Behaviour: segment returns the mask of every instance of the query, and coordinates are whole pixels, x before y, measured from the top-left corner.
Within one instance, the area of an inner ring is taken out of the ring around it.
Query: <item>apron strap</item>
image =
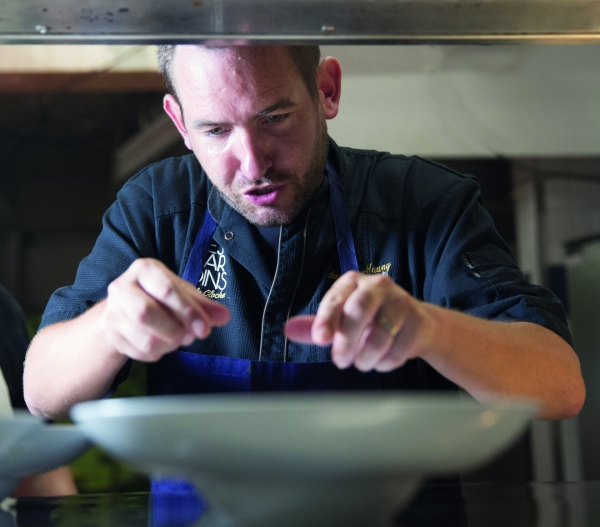
[[[217,226],[216,222],[210,213],[207,206],[204,216],[202,225],[197,235],[192,248],[190,252],[182,278],[196,286],[201,275],[204,263],[207,259],[211,241]]]
[[[339,179],[333,166],[328,159],[326,167],[330,186],[330,200],[332,209],[338,249],[338,253],[342,274],[352,270],[357,271],[359,270],[347,207],[344,200]]]
[[[358,271],[358,264],[348,212],[341,189],[341,185],[335,169],[329,160],[327,161],[326,170],[330,186],[330,200],[336,234],[339,261],[342,275],[351,270]],[[216,230],[217,224],[207,207],[204,214],[202,225],[198,232],[188,258],[182,278],[196,286],[201,276],[204,264],[207,260],[211,241]]]

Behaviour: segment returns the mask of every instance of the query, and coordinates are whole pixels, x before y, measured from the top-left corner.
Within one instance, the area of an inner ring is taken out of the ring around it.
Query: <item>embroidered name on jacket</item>
[[[197,289],[205,296],[212,299],[224,299],[226,296],[225,290],[227,286],[227,272],[225,271],[226,259],[224,251],[214,240],[210,245],[209,250],[209,255],[204,265],[202,274],[197,284]]]
[[[361,273],[366,274],[382,274],[388,277],[391,266],[391,261],[382,265],[375,266],[370,262],[364,269],[360,270]],[[341,273],[333,269],[328,275],[328,279],[336,280],[341,277]]]

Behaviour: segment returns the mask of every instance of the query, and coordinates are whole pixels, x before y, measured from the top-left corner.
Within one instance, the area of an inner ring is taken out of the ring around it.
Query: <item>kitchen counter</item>
[[[576,527],[600,524],[600,481],[574,483],[489,483],[475,484],[438,483],[425,485],[405,509],[399,513],[393,525],[408,527]],[[203,507],[195,497],[183,495],[153,495],[146,493],[104,494],[82,495],[60,498],[24,498],[3,501],[0,516],[0,527],[52,526],[71,527],[179,527],[225,525],[208,518],[203,512]]]

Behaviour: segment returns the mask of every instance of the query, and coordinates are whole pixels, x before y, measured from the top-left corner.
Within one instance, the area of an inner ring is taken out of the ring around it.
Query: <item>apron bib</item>
[[[377,372],[362,373],[354,368],[340,370],[330,361],[314,363],[303,363],[260,361],[229,357],[197,354],[178,350],[162,357],[159,370],[153,380],[152,395],[229,392],[378,389],[382,387]],[[329,161],[326,168],[330,186],[330,199],[333,215],[341,274],[351,270],[358,271],[358,265],[347,208],[344,201],[338,176]],[[195,238],[182,278],[196,286],[207,258],[211,241],[217,226],[207,207],[203,220],[203,224]]]
[[[404,367],[389,373],[368,372],[364,374],[353,367],[343,370],[338,369],[332,362],[304,363],[260,361],[229,357],[197,354],[178,350],[163,357],[152,383],[151,395],[238,392],[356,390],[402,389],[422,389],[426,376],[420,361],[410,361]],[[330,200],[333,214],[340,265],[342,274],[351,270],[359,271],[347,208],[344,201],[338,177],[332,165],[328,161],[326,169],[330,185]],[[152,478],[152,493],[155,506],[167,504],[170,511],[174,502],[181,506],[180,500],[191,500],[198,515],[204,510],[204,504],[192,485],[186,480],[160,479]],[[204,216],[203,224],[196,238],[182,277],[196,286],[208,254],[209,247],[217,225],[207,209]]]

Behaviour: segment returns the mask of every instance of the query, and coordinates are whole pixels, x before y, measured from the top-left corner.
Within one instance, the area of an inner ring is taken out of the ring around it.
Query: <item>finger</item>
[[[382,357],[372,369],[378,372],[384,373],[392,371],[401,367],[405,364],[408,359],[408,357],[402,353],[398,353],[397,350],[392,349],[383,357]]]
[[[109,326],[123,335],[135,347],[142,350],[149,351],[146,345],[141,346],[136,343],[143,343],[150,337],[162,342],[164,346],[173,349],[185,342],[192,343],[186,330],[173,315],[171,311],[165,308],[139,288],[134,285],[129,285],[121,288],[118,295],[111,295],[112,290],[109,290],[108,304],[109,308],[108,318]]]
[[[149,352],[139,348],[140,339],[136,340],[136,345],[132,344],[123,334],[114,332],[110,337],[112,344],[114,345],[118,352],[132,359],[144,362],[155,362],[160,359],[163,355],[169,351],[168,349],[158,349],[154,344]]]
[[[410,358],[418,356],[419,345],[427,347],[432,333],[431,326],[424,322],[426,319],[422,317],[418,308],[419,303],[407,294],[403,294],[396,298],[394,304],[386,306],[378,318],[378,325],[380,330],[388,333],[393,341],[387,353],[381,357],[373,367],[377,371],[384,372],[393,370],[402,366]]]
[[[363,341],[359,349],[354,358],[354,366],[361,371],[369,371],[375,368],[388,354],[391,349],[394,342],[397,330],[389,321],[389,319],[378,317],[376,322],[372,324],[365,332],[363,336]]]
[[[193,297],[194,301],[199,303],[210,325],[214,327],[218,327],[226,325],[230,320],[230,312],[228,308],[222,304],[214,300],[212,300],[206,297],[200,292],[190,285],[193,290]]]
[[[219,327],[228,323],[230,318],[230,313],[227,307],[219,303],[207,298],[190,284],[185,283],[185,287],[189,286],[189,299],[192,305],[191,312],[191,318],[183,322],[194,336],[201,339],[207,338],[211,333],[213,327]]]
[[[364,345],[365,339],[373,323],[374,318],[386,296],[387,292],[375,277],[364,277],[358,282],[358,286],[348,298],[344,306],[342,321],[334,337],[332,349],[332,359],[339,367],[344,368],[355,362],[355,358]]]
[[[349,351],[341,349],[335,350],[334,354],[340,354],[340,362],[345,361],[345,366],[351,361],[359,370],[370,371],[387,354],[394,343],[396,335],[404,322],[406,315],[406,303],[411,297],[387,277],[378,275],[365,278],[361,280],[357,289],[349,298],[344,309],[345,315],[351,312],[358,321],[353,320],[354,333],[347,333],[348,342],[341,342],[354,352],[352,356]]]
[[[372,369],[379,372],[387,372],[392,371],[404,365],[410,356],[406,349],[402,343],[402,333],[407,330],[402,329],[396,337],[393,344],[385,355],[381,357]]]
[[[112,319],[110,313],[105,322],[105,329],[107,337],[118,352],[135,359],[147,362],[156,360],[162,356],[166,352],[174,350],[177,346],[174,342],[161,339],[151,333],[144,327],[130,323],[125,313],[118,316],[113,312]]]
[[[209,319],[201,308],[201,303],[196,302],[193,295],[197,295],[195,288],[170,271],[160,262],[150,259],[140,259],[133,263],[130,270],[135,276],[140,287],[158,302],[168,308],[181,322],[184,327],[189,327],[195,318]]]
[[[314,316],[297,316],[289,319],[284,327],[284,333],[289,339],[299,343],[308,344],[316,344],[313,339],[312,334],[312,329],[313,323],[316,317]]]
[[[141,288],[172,312],[191,337],[206,338],[211,332],[211,328],[215,326],[221,326],[229,322],[230,315],[228,309],[221,304],[205,297],[193,286],[170,271],[162,263],[149,259],[139,260],[133,272],[137,272],[137,280]]]
[[[321,302],[314,322],[312,328],[312,337],[315,342],[320,345],[327,345],[332,343],[335,333],[339,328],[342,322],[344,306],[348,298],[356,288],[358,284],[359,274],[355,272],[349,272],[339,278],[324,296]]]
[[[338,334],[346,344],[349,349],[357,351],[365,333],[369,327],[370,328],[384,298],[384,292],[373,287],[365,286],[367,282],[362,282],[352,293],[348,298],[343,309],[343,313],[342,322],[338,330]]]

